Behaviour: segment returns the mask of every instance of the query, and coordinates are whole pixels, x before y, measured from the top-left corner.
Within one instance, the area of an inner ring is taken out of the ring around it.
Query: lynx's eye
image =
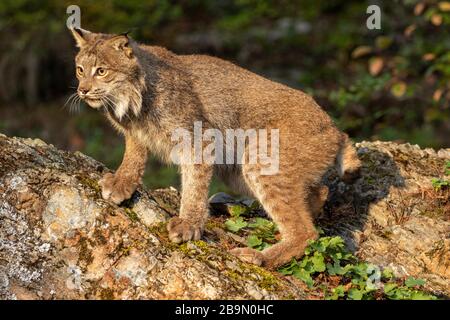
[[[84,72],[83,68],[81,66],[77,66],[76,71],[77,75],[79,76],[83,76],[83,72]]]
[[[97,69],[96,74],[100,77],[102,77],[106,75],[107,74],[107,70],[104,68],[101,67]]]

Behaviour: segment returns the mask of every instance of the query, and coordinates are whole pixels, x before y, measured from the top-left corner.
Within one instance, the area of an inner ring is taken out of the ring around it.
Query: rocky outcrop
[[[165,223],[169,217],[176,214],[180,196],[174,188],[148,192],[140,187],[130,201],[117,206],[102,199],[97,181],[108,169],[98,162],[82,154],[61,151],[39,140],[12,138],[0,135],[0,299],[298,299],[306,298],[306,294],[303,287],[277,273],[241,262],[227,253],[227,241],[220,241],[224,237],[231,237],[213,217],[207,226],[203,240],[178,245],[168,242]],[[426,278],[430,290],[449,295],[449,192],[444,189],[436,191],[431,184],[431,178],[440,176],[445,162],[450,160],[450,150],[442,150],[438,153],[413,146],[376,142],[358,144],[358,152],[364,163],[363,177],[351,186],[343,184],[331,171],[325,180],[332,192],[318,223],[326,233],[343,235],[348,246],[362,258],[383,266],[389,266],[400,275],[406,274]]]
[[[390,267],[399,276],[412,276],[426,279],[429,290],[446,295],[450,294],[450,191],[448,187],[436,189],[431,182],[435,178],[450,180],[445,175],[445,168],[450,159],[450,149],[443,149],[436,152],[432,149],[422,150],[417,146],[387,142],[364,142],[357,144],[358,154],[363,163],[362,177],[352,185],[345,185],[333,176],[328,177],[328,183],[332,192],[325,209],[325,216],[319,221],[327,233],[340,235],[346,240],[348,247],[357,253],[358,257],[383,267]]]

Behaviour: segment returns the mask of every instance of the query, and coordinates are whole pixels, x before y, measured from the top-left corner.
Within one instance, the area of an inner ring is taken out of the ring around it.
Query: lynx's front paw
[[[248,263],[254,264],[260,266],[263,264],[264,257],[262,253],[261,252],[251,248],[245,247],[243,248],[237,248],[230,250],[231,254],[237,257],[241,260]]]
[[[178,217],[174,217],[168,222],[167,228],[169,235],[170,240],[175,243],[179,243],[191,240],[198,240],[201,238],[203,226],[200,226],[186,220],[182,219]]]
[[[107,173],[99,182],[100,187],[101,185],[103,199],[111,201],[118,205],[125,200],[131,198],[132,194],[136,190],[138,183],[111,173]]]

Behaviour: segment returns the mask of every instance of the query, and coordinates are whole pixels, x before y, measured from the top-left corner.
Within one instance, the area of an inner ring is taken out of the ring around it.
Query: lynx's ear
[[[119,51],[123,51],[126,56],[131,59],[133,56],[133,51],[131,47],[130,46],[130,40],[127,34],[127,33],[115,36],[108,40],[108,42],[114,49]]]
[[[77,47],[81,47],[80,48],[86,43],[88,38],[91,33],[92,32],[79,28],[70,28],[70,29],[75,40],[77,44]]]

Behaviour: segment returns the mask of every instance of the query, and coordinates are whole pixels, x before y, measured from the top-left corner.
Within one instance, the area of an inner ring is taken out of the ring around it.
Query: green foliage
[[[358,300],[367,299],[410,299],[415,300],[436,299],[436,297],[417,289],[425,284],[424,280],[410,277],[406,279],[403,286],[395,277],[390,269],[384,269],[381,273],[378,267],[369,263],[358,261],[356,257],[346,251],[343,239],[339,237],[322,237],[315,241],[311,242],[305,251],[304,257],[299,261],[294,260],[289,264],[279,269],[279,272],[285,275],[291,275],[303,281],[308,287],[313,288],[315,285],[315,279],[321,276],[338,278],[339,284],[329,290],[326,298],[331,300],[344,299]]]
[[[249,208],[243,205],[235,205],[230,208],[230,212],[231,216],[235,217],[239,217],[242,215],[247,214],[250,210]]]
[[[288,265],[279,270],[281,273],[286,275],[291,274],[295,276],[301,275],[300,279],[304,281],[311,288],[315,282],[311,278],[321,272],[327,271],[331,275],[343,275],[350,271],[348,265],[343,267],[341,262],[348,262],[354,260],[354,257],[349,253],[345,252],[345,245],[342,239],[338,237],[321,237],[317,241],[311,242],[305,250],[305,254],[300,263],[294,260]]]
[[[252,214],[261,206],[255,201],[250,205],[239,204],[231,207],[229,211],[232,217],[225,222],[225,225],[229,231],[242,235],[247,237],[247,243],[249,247],[259,250],[262,250],[268,247],[277,241],[275,237],[277,230],[276,225],[271,221],[267,219],[259,217],[253,217]]]
[[[277,229],[275,224],[271,221],[263,218],[258,217],[251,223],[247,226],[251,229],[250,234],[247,240],[249,247],[254,248],[258,250],[262,250],[268,247],[276,241],[275,236]]]
[[[446,179],[442,178],[432,178],[431,181],[433,188],[437,191],[438,191],[449,188],[450,186],[450,181]],[[445,162],[444,173],[446,175],[450,175],[450,161]]]
[[[226,228],[230,231],[235,233],[239,232],[242,229],[246,227],[247,227],[248,223],[244,221],[245,220],[241,217],[235,217],[237,218],[228,219],[225,223]]]
[[[450,182],[446,180],[438,178],[432,178],[431,183],[432,181],[432,185],[436,191],[438,191],[446,187],[448,187],[450,186]]]
[[[417,279],[413,277],[408,277],[405,281],[405,285],[408,287],[423,286],[425,284],[425,280],[421,279]]]
[[[426,283],[423,279],[408,278],[403,282],[394,276],[393,271],[388,268],[381,269],[375,265],[358,260],[354,255],[347,251],[344,241],[341,237],[323,236],[316,240],[309,242],[302,258],[298,261],[294,259],[288,264],[277,270],[284,275],[291,275],[301,280],[312,290],[323,287],[323,284],[317,285],[317,279],[334,279],[335,285],[330,287],[325,286],[325,299],[349,299],[353,300],[372,299],[435,299],[435,297],[418,289]],[[226,228],[231,232],[247,237],[247,246],[261,251],[276,242],[277,227],[272,221],[259,217],[252,217],[253,211],[249,206],[237,205],[231,211],[232,217],[225,222]]]
[[[419,290],[414,289],[414,288],[422,286],[426,283],[423,279],[417,279],[410,277],[405,280],[405,286],[400,286],[396,283],[391,282],[384,284],[383,291],[387,298],[393,300],[434,300],[437,298]]]

